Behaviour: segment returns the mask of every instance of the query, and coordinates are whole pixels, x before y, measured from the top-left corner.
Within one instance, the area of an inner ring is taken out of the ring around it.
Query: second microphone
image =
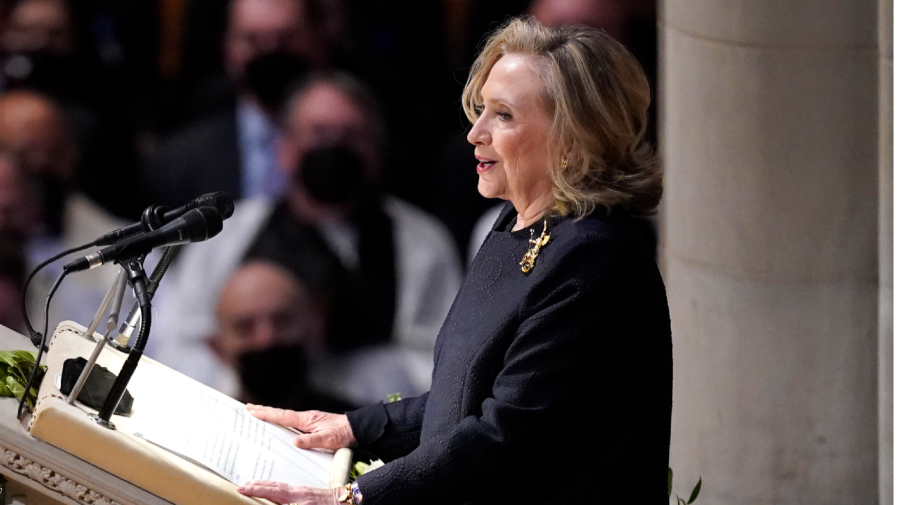
[[[149,252],[153,249],[160,247],[203,241],[213,237],[223,229],[223,216],[216,208],[203,206],[190,210],[180,217],[156,230],[130,237],[94,253],[71,262],[63,267],[70,272],[80,271],[95,268],[108,263],[117,263],[128,260]]]

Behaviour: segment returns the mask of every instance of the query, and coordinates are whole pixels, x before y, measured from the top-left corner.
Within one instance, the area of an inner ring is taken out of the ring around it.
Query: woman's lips
[[[497,162],[490,160],[481,160],[477,167],[477,174],[481,174],[489,170]]]

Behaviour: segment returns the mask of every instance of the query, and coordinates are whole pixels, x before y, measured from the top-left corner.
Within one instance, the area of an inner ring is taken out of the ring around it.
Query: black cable
[[[40,370],[41,359],[46,348],[46,336],[48,332],[49,316],[49,309],[52,298],[62,281],[68,273],[68,270],[63,270],[54,283],[47,296],[45,307],[45,319],[43,336],[39,342],[37,355],[35,361],[35,365],[30,375],[23,395],[20,401],[18,409],[17,419],[21,420],[25,413],[26,400],[31,391],[35,380]],[[35,398],[37,398],[38,391],[35,389]]]
[[[95,242],[94,242],[64,251],[48,259],[41,263],[29,274],[24,283],[22,291],[21,308],[25,324],[32,342],[37,346],[37,341],[42,341],[42,335],[34,330],[27,313],[27,292],[29,284],[37,273],[39,271],[51,263],[60,259],[65,256],[88,248],[95,245]]]

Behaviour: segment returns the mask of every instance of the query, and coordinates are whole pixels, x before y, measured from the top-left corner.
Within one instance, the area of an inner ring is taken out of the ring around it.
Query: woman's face
[[[520,214],[532,206],[550,205],[552,200],[551,179],[548,169],[547,141],[552,119],[540,104],[543,87],[535,68],[535,56],[508,54],[499,59],[491,70],[482,89],[483,109],[467,137],[470,142],[475,145],[475,156],[478,160],[477,171],[479,175],[478,191],[485,197],[510,200]]]

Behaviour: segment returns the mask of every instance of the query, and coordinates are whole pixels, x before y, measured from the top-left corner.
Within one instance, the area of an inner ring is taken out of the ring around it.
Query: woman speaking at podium
[[[302,448],[356,447],[381,457],[387,465],[363,475],[349,488],[313,489],[266,481],[247,482],[238,491],[280,503],[315,504],[607,503],[614,504],[667,504],[666,481],[670,435],[672,372],[670,323],[664,287],[651,251],[643,239],[634,218],[653,212],[661,197],[661,172],[651,148],[644,140],[650,93],[646,77],[632,55],[605,33],[581,26],[546,28],[529,18],[514,19],[491,35],[472,69],[461,101],[472,126],[467,138],[473,145],[481,195],[508,201],[477,255],[437,338],[431,391],[419,397],[366,407],[344,415],[248,407],[255,416],[307,432],[295,442]]]

